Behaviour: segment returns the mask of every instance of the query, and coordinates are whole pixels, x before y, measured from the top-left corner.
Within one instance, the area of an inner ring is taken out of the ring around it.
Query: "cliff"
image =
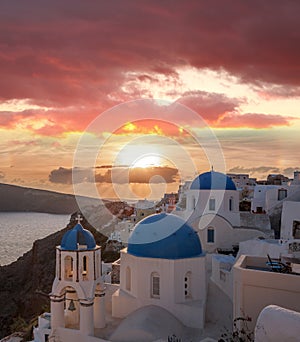
[[[70,214],[78,209],[78,207],[75,196],[70,194],[66,194],[50,191],[29,188],[6,184],[0,184],[0,211],[10,211],[14,212],[19,211],[51,213],[56,214]],[[97,200],[90,198],[84,198],[86,205],[92,205],[97,203]]]
[[[35,241],[32,249],[10,265],[0,267],[0,338],[10,334],[13,330],[18,329],[17,322],[20,321],[27,324],[35,317],[45,310],[49,304],[49,298],[40,293],[50,293],[55,273],[55,247],[60,244],[63,235],[67,230],[72,228],[76,223],[74,219],[76,212],[71,217],[70,222],[66,228],[43,239]],[[102,246],[102,260],[109,262],[115,260],[120,256],[117,252],[105,250],[107,237],[103,235],[95,229],[85,220],[82,223],[84,227],[92,232],[98,245]]]

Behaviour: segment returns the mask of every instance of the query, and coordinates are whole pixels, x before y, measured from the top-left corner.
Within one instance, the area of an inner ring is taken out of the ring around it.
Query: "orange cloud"
[[[147,119],[142,120],[137,120],[133,122],[128,122],[116,131],[115,130],[114,134],[121,135],[133,134],[152,135],[176,136],[182,136],[188,134],[184,128],[176,125],[169,122],[159,120]]]

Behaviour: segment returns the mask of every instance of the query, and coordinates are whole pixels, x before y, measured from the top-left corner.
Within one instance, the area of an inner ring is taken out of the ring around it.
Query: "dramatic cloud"
[[[138,73],[137,79],[142,80],[148,79],[155,80],[157,75],[176,78],[178,67],[191,66],[201,69],[224,70],[246,82],[257,84],[275,84],[300,86],[299,61],[300,56],[299,39],[299,17],[300,3],[296,1],[272,1],[272,6],[259,0],[245,1],[241,2],[237,0],[200,2],[195,0],[187,3],[178,0],[164,2],[152,1],[109,2],[74,0],[71,9],[68,2],[53,0],[49,6],[45,6],[37,0],[28,0],[25,4],[16,0],[1,2],[0,9],[0,69],[1,73],[0,90],[2,99],[32,99],[35,103],[50,106],[103,103],[108,102],[107,95],[118,90],[127,79],[127,74],[133,71]]]
[[[78,183],[82,183],[91,179],[92,175],[92,170],[90,169],[86,169],[74,168],[76,169],[60,167],[58,169],[54,170],[51,171],[49,177],[49,181],[53,183],[68,184]],[[74,174],[74,178],[72,177]]]
[[[178,102],[187,106],[202,116],[206,121],[213,122],[217,120],[227,112],[232,112],[237,110],[242,101],[237,99],[231,99],[222,94],[203,92],[205,91],[191,91],[189,92],[185,92],[182,96],[178,101]]]
[[[184,93],[182,97],[177,102],[184,104],[198,113],[202,118],[206,120],[209,125],[213,127],[224,128],[237,128],[241,127],[254,128],[269,128],[277,126],[288,126],[295,118],[288,116],[277,115],[272,113],[268,114],[251,113],[241,114],[239,107],[243,102],[241,99],[229,98],[223,94],[209,93],[202,91],[193,91]]]
[[[49,176],[49,182],[56,183],[66,184],[90,182],[123,184],[132,183],[147,184],[151,183],[155,184],[164,183],[175,183],[179,178],[178,170],[174,168],[165,166],[158,167],[150,167],[142,168],[138,167],[134,168],[116,167],[110,168],[104,173],[94,173],[92,169],[84,169],[76,168],[74,169],[61,167],[55,170],[52,170]],[[99,166],[95,169],[106,169],[108,166]],[[72,171],[73,173],[73,179],[72,176]]]

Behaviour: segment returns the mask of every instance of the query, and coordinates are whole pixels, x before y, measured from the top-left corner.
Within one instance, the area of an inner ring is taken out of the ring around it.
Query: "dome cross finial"
[[[83,219],[80,214],[79,212],[77,216],[75,219],[76,220],[79,225],[82,220],[83,222]]]

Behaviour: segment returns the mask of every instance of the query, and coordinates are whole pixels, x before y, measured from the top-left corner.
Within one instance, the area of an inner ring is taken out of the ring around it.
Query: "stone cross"
[[[79,213],[78,213],[77,217],[74,219],[78,221],[77,222],[79,225],[82,220],[83,222],[83,219]]]

